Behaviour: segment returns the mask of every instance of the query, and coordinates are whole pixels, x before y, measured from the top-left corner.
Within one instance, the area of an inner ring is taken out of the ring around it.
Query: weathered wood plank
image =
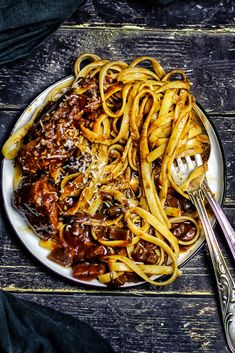
[[[170,352],[175,353],[187,353],[191,352],[204,353],[229,353],[224,337],[217,300],[213,297],[183,298],[178,298],[173,296],[162,298],[157,296],[149,297],[144,296],[136,297],[132,300],[127,296],[102,295],[88,296],[84,294],[77,294],[72,296],[64,295],[57,295],[54,293],[50,295],[35,294],[27,295],[17,295],[17,296],[64,312],[92,325],[102,336],[109,340],[116,352],[121,353],[166,353]]]
[[[183,1],[175,0],[164,6],[160,6],[158,1],[151,0],[147,1],[123,0],[110,1],[108,0],[88,0],[83,7],[78,10],[73,16],[65,22],[69,24],[80,23],[121,25],[126,24],[132,24],[144,26],[158,27],[183,28],[187,27],[192,28],[214,28],[231,27],[234,22],[233,13],[234,15],[234,5],[232,1],[224,0],[212,0],[214,1],[204,0],[198,1],[193,0]]]
[[[202,31],[195,32],[180,30],[170,30],[162,31],[157,29],[127,28],[111,28],[102,27],[96,28],[59,29],[35,50],[27,59],[19,61],[13,65],[5,65],[0,68],[0,108],[23,108],[38,94],[45,88],[62,77],[72,73],[72,66],[76,56],[84,52],[93,52],[110,59],[122,59],[128,62],[141,55],[150,55],[158,58],[167,70],[179,67],[185,71],[193,84],[192,91],[206,110],[212,113],[230,113],[234,111],[233,97],[234,93],[234,35],[230,33],[210,33]]]

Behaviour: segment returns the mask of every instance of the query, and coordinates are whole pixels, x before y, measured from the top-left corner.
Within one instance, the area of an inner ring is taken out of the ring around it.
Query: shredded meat
[[[14,203],[17,209],[25,216],[32,227],[35,231],[38,236],[44,239],[48,239],[57,232],[58,220],[58,210],[56,202],[57,198],[56,189],[47,177],[43,177],[38,180],[34,182],[23,181],[14,194]]]
[[[14,194],[14,203],[16,207],[26,218],[38,236],[44,239],[48,239],[57,233],[58,225],[59,209],[64,208],[71,203],[73,203],[73,199],[68,198],[70,183],[65,187],[63,196],[59,195],[57,186],[50,181],[53,172],[62,166],[66,172],[78,172],[81,163],[77,154],[76,142],[79,137],[79,125],[84,119],[89,123],[98,112],[101,103],[97,88],[97,79],[81,79],[81,87],[89,87],[85,93],[78,95],[71,89],[55,103],[49,103],[46,108],[39,114],[29,132],[25,138],[18,155],[18,161],[22,168],[24,175],[24,179]],[[79,182],[82,183],[82,172],[80,180],[75,179],[77,191],[79,191]],[[60,255],[62,250],[56,254],[55,251],[53,255],[57,259]],[[91,163],[88,156],[85,154],[87,164]],[[57,199],[61,196],[61,200]]]
[[[65,98],[51,113],[47,113],[34,124],[26,138],[18,156],[18,160],[24,171],[30,174],[35,174],[42,171],[50,171],[59,167],[65,163],[65,161],[70,159],[76,149],[76,139],[79,137],[78,128],[81,121],[88,123],[95,118],[98,110],[101,105],[100,97],[97,97],[96,80],[90,80],[90,89],[83,94],[77,95],[71,89]]]

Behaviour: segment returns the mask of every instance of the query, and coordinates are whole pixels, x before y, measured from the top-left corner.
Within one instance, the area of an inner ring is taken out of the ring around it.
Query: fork
[[[235,353],[235,284],[219,246],[213,230],[204,204],[203,183],[203,176],[195,179],[188,185],[187,192],[192,202],[195,206],[198,212],[204,231],[215,274],[223,320],[224,330],[228,345],[232,353]],[[183,184],[194,169],[202,164],[201,155],[195,155],[194,160],[190,157],[186,157],[184,162],[180,157],[175,160],[176,165],[172,164],[171,172],[173,180],[179,187]]]
[[[228,244],[234,260],[235,260],[235,233],[232,227],[223,211],[221,207],[214,197],[212,191],[211,191],[207,182],[206,179],[204,179],[201,186],[202,190],[208,201],[215,215],[217,220],[219,223]]]

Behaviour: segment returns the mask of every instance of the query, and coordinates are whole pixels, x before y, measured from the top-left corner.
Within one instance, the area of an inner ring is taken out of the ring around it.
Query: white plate
[[[71,268],[65,268],[51,261],[47,258],[49,251],[39,246],[39,239],[29,227],[26,221],[23,217],[14,207],[12,203],[14,166],[14,160],[10,160],[4,159],[2,166],[2,186],[3,198],[6,211],[13,228],[20,239],[33,256],[37,258],[40,262],[46,266],[51,270],[64,277],[78,283],[83,284],[102,287],[106,287],[97,280],[93,280],[89,282],[76,279],[72,277],[72,272]],[[218,202],[221,204],[223,199],[224,191],[224,171],[225,166],[221,146],[216,133],[212,125],[205,114],[198,105],[197,109],[206,128],[211,142],[211,152],[208,165],[208,171],[207,175],[208,183]],[[48,93],[56,86],[62,83],[68,83],[72,81],[73,77],[71,76],[61,80],[48,88],[44,91],[27,107],[18,120],[13,130],[14,131],[18,129],[29,121],[36,108],[42,105]],[[204,235],[202,234],[195,244],[188,250],[180,254],[178,265],[183,266],[198,250],[204,242]],[[127,283],[122,287],[129,287],[136,286],[136,283]],[[212,219],[211,221],[213,225],[216,221]],[[142,281],[137,284],[143,283]]]

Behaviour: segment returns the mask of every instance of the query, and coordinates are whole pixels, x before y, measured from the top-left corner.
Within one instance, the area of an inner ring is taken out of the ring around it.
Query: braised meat
[[[92,228],[98,238],[105,240],[120,240],[125,241],[128,243],[127,244],[131,242],[131,238],[130,231],[127,229],[125,229],[113,226],[107,227],[109,226],[96,226]]]
[[[106,268],[105,264],[99,263],[91,263],[93,264],[87,263],[80,263],[82,264],[78,264],[73,267],[73,276],[78,279],[83,280],[87,280],[89,281],[96,278],[100,275],[105,273],[106,272]]]
[[[14,203],[18,210],[23,213],[34,230],[41,238],[48,239],[57,232],[59,207],[61,209],[61,203],[69,201],[65,197],[65,201],[59,200],[60,192],[57,185],[49,180],[53,176],[52,172],[57,171],[59,167],[63,167],[66,173],[73,167],[72,172],[77,172],[81,164],[76,154],[77,146],[76,144],[80,137],[79,126],[81,121],[89,124],[89,121],[93,119],[101,104],[100,98],[97,94],[97,79],[81,79],[80,85],[83,89],[87,88],[84,93],[77,95],[72,88],[57,102],[49,105],[36,118],[33,125],[24,140],[17,159],[22,168],[24,177],[21,184],[14,194]],[[65,189],[65,193],[69,187],[69,183]]]
[[[134,260],[139,262],[143,262],[147,264],[156,264],[159,257],[158,256],[156,252],[156,245],[149,243],[148,245],[148,243],[144,241],[139,241],[141,242],[138,242],[133,251],[132,256]]]
[[[172,232],[179,240],[184,241],[189,241],[193,239],[196,233],[196,229],[195,225],[192,222],[186,221],[179,223],[173,223],[172,226]]]
[[[72,251],[73,261],[75,263],[82,261],[88,261],[99,258],[104,257],[107,253],[107,249],[102,245],[97,244],[91,235],[91,230],[89,226],[85,226],[80,224],[74,220],[64,228],[63,235],[63,239],[64,247],[71,247]]]
[[[194,212],[195,210],[195,208],[191,201],[186,199],[178,193],[175,193],[177,192],[171,190],[171,192],[167,195],[166,204],[167,206],[172,207],[179,208],[183,213],[190,212]]]
[[[99,259],[105,256],[108,252],[105,246],[96,243],[90,233],[91,230],[89,226],[85,226],[78,223],[74,220],[72,221],[64,227],[60,241],[60,246],[51,251],[48,257],[51,260],[65,267],[75,267],[77,272],[79,268],[78,264],[86,264],[86,270],[88,265],[92,261]]]
[[[69,267],[72,265],[73,261],[73,256],[70,248],[67,247],[67,248],[60,247],[55,249],[49,254],[48,258],[54,262],[55,262],[65,267]]]
[[[34,182],[24,181],[24,179],[14,194],[14,203],[16,207],[27,219],[30,224],[34,229],[38,236],[44,239],[48,239],[57,232],[58,220],[57,196],[55,187],[53,185],[47,177],[43,177],[38,180]]]
[[[101,104],[100,98],[97,96],[96,81],[92,79],[89,83],[91,88],[84,93],[77,96],[73,90],[70,90],[65,99],[61,101],[58,107],[50,113],[45,113],[39,120],[37,119],[26,138],[18,156],[18,160],[21,165],[23,170],[29,174],[35,174],[44,171],[50,171],[59,167],[65,163],[73,154],[76,149],[76,143],[79,137],[79,125],[82,121],[87,123],[91,120],[93,120]]]

